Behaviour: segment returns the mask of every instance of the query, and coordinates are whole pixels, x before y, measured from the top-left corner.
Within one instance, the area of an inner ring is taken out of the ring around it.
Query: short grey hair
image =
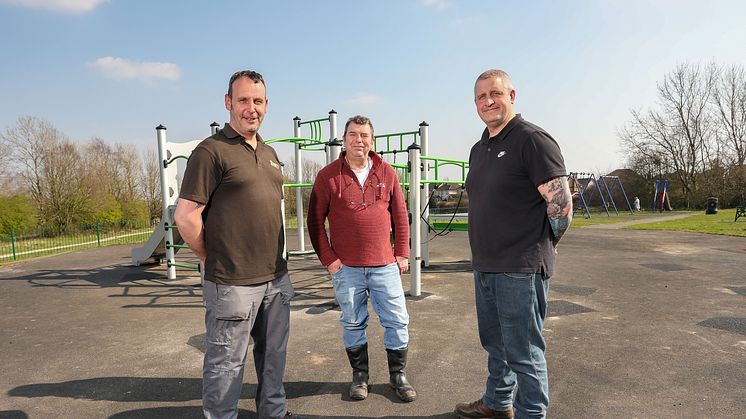
[[[375,134],[374,133],[374,129],[371,120],[367,117],[361,115],[357,115],[348,119],[345,125],[343,137],[346,137],[347,131],[350,124],[352,123],[363,126],[366,125],[370,126],[371,130],[371,135]]]
[[[503,86],[510,90],[514,89],[511,79],[507,72],[497,69],[489,69],[480,74],[477,78],[475,82],[475,89],[476,87],[476,83],[482,80],[486,80],[492,78],[499,78],[503,81]]]

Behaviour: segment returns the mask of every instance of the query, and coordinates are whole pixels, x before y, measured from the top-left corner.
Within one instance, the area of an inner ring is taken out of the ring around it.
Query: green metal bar
[[[321,147],[315,144],[311,145],[303,145],[299,147],[304,150],[317,151],[323,151],[325,150],[325,146]]]
[[[440,180],[436,179],[432,180],[424,180],[425,179],[421,180],[422,185],[423,184],[458,184],[463,185],[465,181],[461,180],[457,181],[445,180]]]
[[[96,223],[96,228],[97,244],[100,248],[101,244],[100,225],[100,223],[98,220]]]
[[[288,184],[283,184],[283,187],[312,187],[313,185],[313,183],[286,183]]]
[[[178,227],[174,224],[168,225],[170,224],[165,224],[164,228],[167,230],[170,229],[178,229]]]
[[[168,167],[172,162],[180,158],[187,159],[188,161],[189,156],[177,155],[168,160],[164,161],[164,167]]]
[[[165,246],[166,248],[183,249],[187,249],[190,247],[187,245],[181,245],[169,244]]]
[[[299,122],[299,125],[309,124],[313,123],[317,123],[323,121],[328,121],[329,119],[329,117],[325,117],[323,118],[319,118],[319,119],[303,121]]]
[[[460,223],[452,222],[448,227],[448,222],[444,221],[430,221],[431,226],[436,229],[443,229],[447,227],[451,231],[468,231],[468,223]]]
[[[199,265],[181,264],[169,262],[167,262],[167,266],[170,267],[178,267],[186,269],[194,270],[198,271],[200,270]]]
[[[265,141],[265,144],[269,144],[282,142],[293,143],[307,143],[307,145],[315,145],[324,144],[324,141],[317,140],[310,138],[303,138],[289,137],[287,138],[272,139]]]
[[[13,261],[17,260],[16,250],[15,243],[14,229],[11,225],[10,232],[10,234],[12,247]]]
[[[426,160],[438,162],[442,162],[454,164],[468,164],[468,162],[469,161],[444,158],[436,157],[425,156],[421,156],[421,160]]]
[[[381,134],[374,136],[374,147],[376,152],[383,153],[390,153],[405,152],[407,151],[404,145],[404,139],[406,136],[413,135],[413,142],[417,143],[417,139],[420,131],[409,131],[407,132],[401,132],[385,134]],[[385,139],[386,143],[386,150],[382,151],[379,151],[376,145],[378,140],[382,140]],[[395,150],[392,150],[391,142],[397,136],[399,140],[399,149]]]
[[[407,169],[409,165],[405,164],[391,163],[390,166],[392,166],[394,168],[403,169]]]

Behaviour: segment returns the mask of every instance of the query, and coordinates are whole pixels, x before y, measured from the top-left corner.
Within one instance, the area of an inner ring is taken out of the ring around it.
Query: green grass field
[[[648,230],[683,231],[722,235],[746,237],[746,217],[740,217],[738,221],[734,222],[735,213],[735,209],[720,210],[718,214],[706,215],[703,211],[693,212],[691,216],[682,219],[663,221],[658,221],[624,227],[629,229]]]
[[[571,228],[582,228],[605,224],[626,223],[637,223],[633,225],[619,226],[623,228],[645,230],[655,230],[682,231],[746,237],[746,217],[740,217],[737,223],[733,221],[735,216],[735,209],[725,209],[714,215],[707,215],[702,211],[680,211],[660,213],[654,212],[644,212],[632,214],[628,212],[620,212],[618,216],[614,212],[610,218],[605,212],[591,212],[591,218],[584,218],[579,210],[573,219]],[[467,223],[454,221],[451,226],[454,231],[466,231]],[[432,226],[437,230],[442,230],[448,222],[443,221],[435,221]],[[687,217],[673,220],[661,220],[665,218],[680,215]]]

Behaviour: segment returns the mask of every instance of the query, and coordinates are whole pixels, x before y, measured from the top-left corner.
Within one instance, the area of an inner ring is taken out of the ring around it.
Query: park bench
[[[736,209],[735,217],[734,222],[738,220],[739,217],[746,217],[746,205],[742,206],[737,206]]]

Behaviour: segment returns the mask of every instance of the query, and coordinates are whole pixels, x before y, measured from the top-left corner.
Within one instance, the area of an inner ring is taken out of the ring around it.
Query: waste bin
[[[706,214],[717,214],[718,212],[717,206],[718,204],[718,198],[716,197],[709,197],[707,199]]]

